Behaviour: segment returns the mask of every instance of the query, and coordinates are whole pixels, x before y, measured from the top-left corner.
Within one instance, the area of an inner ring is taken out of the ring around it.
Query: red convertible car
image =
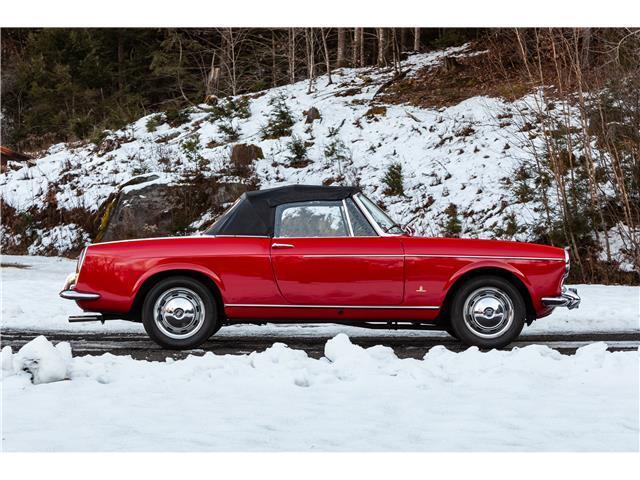
[[[142,322],[150,337],[164,348],[192,348],[204,342],[224,324],[279,322],[290,323],[327,322],[383,328],[442,328],[466,344],[485,348],[504,347],[519,335],[524,325],[551,313],[555,307],[577,308],[580,300],[575,290],[562,286],[570,268],[566,250],[544,245],[491,240],[414,237],[404,232],[385,212],[354,187],[288,186],[244,193],[202,236],[129,240],[91,244],[80,255],[75,274],[70,275],[60,296],[76,301],[80,308],[93,314],[70,317],[70,321],[121,319]]]

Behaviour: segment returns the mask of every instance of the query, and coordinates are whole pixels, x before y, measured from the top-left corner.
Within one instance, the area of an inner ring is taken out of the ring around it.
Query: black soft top
[[[233,206],[220,217],[215,222],[205,233],[209,235],[237,235],[260,236],[274,236],[275,206],[290,203],[318,200],[341,200],[349,197],[360,191],[355,187],[332,187],[305,185],[291,185],[244,193]]]

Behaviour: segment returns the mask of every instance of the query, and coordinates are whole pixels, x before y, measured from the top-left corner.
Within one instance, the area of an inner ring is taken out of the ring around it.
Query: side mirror
[[[407,225],[402,228],[402,230],[409,236],[415,236],[415,229],[412,227]]]

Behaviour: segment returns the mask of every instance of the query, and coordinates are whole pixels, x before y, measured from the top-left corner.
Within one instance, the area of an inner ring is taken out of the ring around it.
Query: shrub
[[[445,215],[447,216],[447,220],[443,226],[443,232],[445,236],[450,237],[458,237],[462,231],[462,227],[461,222],[458,215],[458,210],[457,206],[452,202],[444,211]]]
[[[285,136],[291,135],[291,130],[293,126],[294,122],[292,114],[286,102],[286,97],[282,94],[275,96],[269,101],[269,105],[272,107],[267,124],[261,128],[261,135],[263,140],[270,139],[276,139]]]
[[[92,119],[88,116],[86,116],[73,118],[70,122],[70,129],[77,139],[84,139],[88,137],[92,130]]]
[[[199,134],[195,134],[181,143],[181,148],[190,163],[194,163],[197,164],[202,158],[200,154],[202,147],[200,143],[200,138]]]
[[[220,132],[224,134],[227,142],[233,142],[237,141],[240,137],[240,133],[238,128],[234,125],[232,121],[227,120],[217,125]]]
[[[307,147],[305,143],[302,139],[295,135],[291,137],[291,141],[286,145],[290,153],[288,157],[291,164],[297,165],[308,160],[307,157]]]
[[[249,107],[249,97],[242,97],[237,99],[231,98],[226,99],[219,102],[211,108],[211,113],[209,117],[210,121],[217,121],[223,119],[228,119],[237,118],[246,119],[250,117],[251,113]]]
[[[403,180],[402,166],[399,162],[394,162],[388,166],[387,170],[383,178],[383,182],[387,185],[387,187],[384,193],[388,195],[404,195]]]
[[[179,126],[189,121],[189,114],[186,110],[170,109],[165,112],[165,117],[167,122],[170,126],[174,128]]]
[[[146,128],[149,133],[155,132],[159,126],[163,124],[165,121],[164,115],[159,113],[160,114],[156,114],[152,115],[147,121],[146,124]]]

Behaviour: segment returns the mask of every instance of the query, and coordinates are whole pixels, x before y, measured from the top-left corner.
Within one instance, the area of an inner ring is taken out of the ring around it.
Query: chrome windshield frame
[[[363,203],[360,198],[361,194],[357,193],[352,197],[356,205],[374,229],[379,236],[384,237],[393,237],[402,236],[406,234],[404,232],[398,233],[389,233],[384,231],[384,230],[373,217],[369,211]]]

